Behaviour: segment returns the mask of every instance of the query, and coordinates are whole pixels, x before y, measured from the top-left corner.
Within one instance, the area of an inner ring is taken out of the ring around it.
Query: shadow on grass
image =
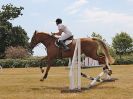
[[[74,93],[81,92],[93,89],[97,88],[95,89],[105,89],[116,88],[113,86],[105,86],[97,87],[97,86],[111,82],[114,82],[119,79],[115,78],[112,80],[108,81],[104,81],[96,84],[96,85],[89,87],[90,86],[84,87],[82,87],[81,90],[75,89],[77,90],[70,90],[69,87],[63,87],[49,86],[43,86],[30,88],[31,90],[36,91],[43,91],[41,90],[45,91],[50,90],[54,90],[61,91],[61,93]]]
[[[69,87],[62,87],[50,86],[42,86],[38,87],[35,87],[29,88],[34,91],[47,90],[58,90],[59,91],[65,88],[65,89]]]

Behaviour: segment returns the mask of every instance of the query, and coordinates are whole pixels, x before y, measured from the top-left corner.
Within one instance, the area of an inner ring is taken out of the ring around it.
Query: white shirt
[[[60,29],[67,35],[72,36],[72,32],[64,25],[62,24],[58,24],[58,28],[60,31]]]

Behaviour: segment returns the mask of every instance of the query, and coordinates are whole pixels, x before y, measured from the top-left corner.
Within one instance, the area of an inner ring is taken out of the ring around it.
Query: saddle
[[[70,37],[64,40],[64,42],[68,40],[72,40],[73,38],[73,36],[70,36]]]
[[[70,36],[70,37],[62,41],[66,44],[65,45],[71,44],[70,43],[72,42],[73,38],[73,36]],[[59,48],[62,48],[61,44],[60,46],[59,38],[55,41],[55,45]]]

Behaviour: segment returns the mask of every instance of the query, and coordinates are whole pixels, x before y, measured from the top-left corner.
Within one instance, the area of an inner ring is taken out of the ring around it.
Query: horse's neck
[[[45,46],[47,47],[51,45],[50,44],[55,42],[56,38],[52,37],[48,35],[46,36],[42,36],[42,38],[41,43]]]

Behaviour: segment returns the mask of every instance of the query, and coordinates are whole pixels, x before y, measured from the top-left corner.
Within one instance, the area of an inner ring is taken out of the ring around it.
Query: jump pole
[[[70,67],[69,78],[70,76],[70,84],[69,89],[73,91],[74,90],[81,90],[81,46],[80,39],[77,39],[75,48],[73,57],[71,66]],[[77,62],[79,64],[76,64],[76,62],[74,61],[79,61]]]
[[[0,66],[0,70],[2,73],[2,69],[3,69],[1,65]]]

